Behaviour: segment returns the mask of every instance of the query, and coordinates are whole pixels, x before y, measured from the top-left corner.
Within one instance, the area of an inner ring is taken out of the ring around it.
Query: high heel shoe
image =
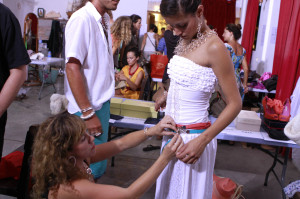
[[[288,122],[290,118],[290,112],[291,108],[290,104],[290,100],[287,98],[285,101],[283,106],[284,106],[282,113],[279,115],[279,120],[284,122]]]
[[[264,110],[264,117],[267,119],[274,120],[278,120],[278,115],[270,105],[268,105],[268,101],[270,100],[272,99],[270,99],[266,96],[265,96],[262,101],[263,106]]]

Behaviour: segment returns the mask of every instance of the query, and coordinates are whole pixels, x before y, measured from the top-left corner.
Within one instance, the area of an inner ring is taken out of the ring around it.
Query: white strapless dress
[[[166,115],[170,115],[174,119],[177,124],[185,124],[204,123],[209,122],[208,114],[209,100],[216,84],[217,80],[216,76],[211,68],[201,66],[196,64],[190,60],[181,56],[175,55],[170,61],[168,65],[168,73],[171,81],[167,99]],[[202,155],[195,164],[186,164],[175,158],[169,163],[157,180],[155,199],[212,199],[213,175],[217,145],[216,137],[207,145]],[[200,134],[180,134],[185,144],[186,143],[200,135]],[[164,135],[162,146],[164,146],[166,142],[170,137]]]

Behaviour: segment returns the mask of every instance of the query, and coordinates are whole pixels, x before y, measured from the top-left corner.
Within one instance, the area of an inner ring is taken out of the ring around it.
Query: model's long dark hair
[[[178,13],[189,14],[194,14],[201,3],[201,0],[162,0],[160,6],[161,15],[165,17],[170,16],[174,16],[178,14]]]

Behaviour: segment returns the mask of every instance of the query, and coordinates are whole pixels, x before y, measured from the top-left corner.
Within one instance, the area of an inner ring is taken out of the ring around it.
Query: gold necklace
[[[197,34],[197,38],[195,39],[190,40],[192,41],[187,41],[181,38],[180,38],[177,46],[174,51],[176,55],[183,55],[188,53],[191,52],[196,49],[200,46],[207,41],[208,38],[214,35],[218,35],[217,34],[214,30],[208,30],[201,34]]]

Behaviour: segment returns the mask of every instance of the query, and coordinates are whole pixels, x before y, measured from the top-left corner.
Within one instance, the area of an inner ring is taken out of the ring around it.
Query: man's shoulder
[[[6,20],[10,18],[15,18],[14,14],[13,14],[9,8],[4,5],[5,4],[0,3],[0,17],[1,21],[4,20]]]

